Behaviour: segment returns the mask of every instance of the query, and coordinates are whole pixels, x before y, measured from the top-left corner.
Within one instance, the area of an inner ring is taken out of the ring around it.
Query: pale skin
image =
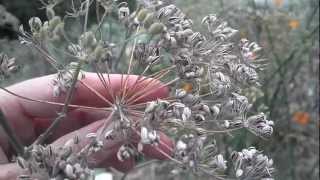
[[[62,105],[55,105],[24,100],[0,90],[0,107],[9,123],[17,135],[20,141],[26,146],[31,144],[52,122],[57,115],[62,109]],[[62,122],[59,127],[49,138],[46,143],[51,144],[56,147],[62,146],[66,141],[75,136],[78,136],[83,139],[85,135],[92,132],[96,132],[102,127],[109,112],[100,110],[88,109],[79,107],[69,108],[67,116]],[[22,82],[6,88],[15,93],[29,98],[43,101],[54,102],[63,104],[65,96],[63,95],[57,98],[53,97],[52,88],[52,80],[54,76],[50,75]],[[133,168],[135,164],[134,158],[122,162],[117,159],[115,155],[119,147],[123,142],[116,140],[109,140],[101,151],[90,157],[93,167],[105,168],[112,167],[121,171],[125,172]],[[9,143],[7,136],[1,127],[0,130],[0,180],[14,180],[22,171],[16,163],[10,162],[11,156],[15,154]],[[110,106],[90,90],[79,83],[76,89],[72,100],[70,104],[74,105],[99,108]],[[149,145],[145,147],[143,153],[150,158],[166,159],[166,155],[171,153],[172,141],[162,133],[160,138],[163,144],[155,148]],[[101,83],[96,74],[92,73],[85,73],[85,79],[81,80],[84,82],[108,100],[112,101],[111,97]],[[140,103],[167,97],[168,95],[168,88],[162,86],[161,82],[152,81],[155,90],[135,103]],[[119,92],[123,79],[120,74],[110,75],[110,82],[107,86],[112,89],[112,92]],[[136,87],[134,85],[137,81],[137,76],[129,76],[127,86],[129,88],[136,88],[136,92],[143,90],[151,81],[147,80],[142,82]],[[80,143],[80,148],[85,145]],[[167,153],[164,156],[163,152]]]

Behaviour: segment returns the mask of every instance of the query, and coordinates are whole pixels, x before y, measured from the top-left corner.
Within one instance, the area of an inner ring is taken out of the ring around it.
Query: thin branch
[[[111,85],[110,75],[109,68],[107,68],[107,72],[108,84],[106,81],[103,74],[101,73],[98,65],[96,64],[93,65],[93,66],[100,81],[104,87],[108,92],[111,95],[113,103],[115,100],[115,95],[113,89],[111,88],[112,84]]]
[[[107,128],[109,123],[112,119],[116,111],[114,108],[113,110],[108,116],[106,119],[105,121],[104,119],[104,125],[103,123],[102,129],[99,133],[97,137],[99,138],[97,139],[100,139],[102,135],[105,131]]]
[[[122,100],[121,99],[122,103],[124,101],[124,97],[126,97],[127,87],[129,75],[131,73],[132,63],[134,55],[134,53],[136,46],[137,40],[135,37],[134,42],[132,49],[130,58],[129,63],[127,74],[128,76],[126,77],[125,84],[123,89]],[[138,33],[140,28],[139,25],[136,30],[136,33]]]
[[[38,100],[30,98],[25,97],[15,93],[5,88],[0,86],[0,90],[1,89],[9,94],[10,94],[18,98],[28,101],[40,103],[52,105],[63,106],[66,104],[62,103],[54,102],[50,101]],[[70,104],[69,107],[76,108],[86,109],[93,110],[103,110],[101,111],[110,110],[107,108],[101,108],[95,107],[85,106]]]
[[[131,32],[130,34],[130,30],[126,30],[125,36],[125,40],[121,48],[119,55],[114,64],[111,65],[113,65],[112,68],[112,72],[115,72],[118,68],[118,66],[123,56],[128,43],[128,39],[129,39]]]
[[[168,72],[162,72],[162,74],[159,74],[152,79],[146,78],[142,79],[139,83],[141,83],[145,81],[145,80],[149,80],[148,84],[147,85],[143,90],[133,94],[133,96],[132,96],[126,100],[128,104],[128,105],[132,105],[131,101],[132,101],[137,98],[139,98],[139,96],[142,96],[147,92],[153,89],[154,91],[154,89],[158,89],[161,87],[157,88],[153,88],[156,86],[154,85],[159,85],[161,84],[160,79],[166,75],[171,71],[169,70],[166,71]],[[137,90],[135,89],[133,92],[134,92]],[[138,84],[137,82],[136,84]],[[158,84],[155,84],[156,83]]]
[[[88,17],[90,5],[90,0],[86,0],[86,11],[85,16],[84,29],[84,33],[87,31]]]
[[[150,89],[141,96],[138,97],[128,102],[130,103],[127,104],[132,104],[145,97],[151,94],[152,92],[153,94],[155,90],[159,90],[160,89],[168,86],[175,83],[179,80],[181,79],[179,78],[175,78],[175,79],[170,81],[167,83],[163,84],[159,87],[151,89]]]
[[[67,113],[69,106],[70,103],[73,96],[73,93],[75,89],[75,86],[78,80],[78,76],[79,76],[83,61],[80,61],[77,66],[73,77],[72,83],[67,93],[66,99],[65,100],[65,104],[61,112],[51,125],[47,128],[45,132],[39,136],[33,144],[34,145],[38,144],[42,144],[59,126],[61,121],[64,119]]]
[[[98,97],[100,98],[105,102],[111,107],[113,106],[112,102],[111,102],[107,99],[101,94],[97,91],[88,85],[84,82],[80,80],[79,82],[85,87]]]

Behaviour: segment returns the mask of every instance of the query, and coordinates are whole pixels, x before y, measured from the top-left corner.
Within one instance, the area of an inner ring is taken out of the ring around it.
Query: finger
[[[120,171],[125,172],[129,171],[136,165],[134,158],[130,158],[126,160],[122,161],[119,160],[116,155],[121,145],[123,144],[124,140],[119,138],[117,139],[109,139],[105,141],[102,149],[95,153],[91,154],[88,158],[89,165],[92,167],[112,167]],[[74,152],[78,152],[90,142],[85,136],[90,133],[94,133],[99,132],[104,124],[105,120],[99,120],[71,133],[67,134],[55,141],[52,145],[57,148],[63,146],[68,140],[73,139],[76,135],[80,139],[80,143],[72,148]],[[159,132],[161,144],[160,142],[158,146],[148,145],[144,145],[142,153],[150,158],[155,158],[160,160],[164,160],[172,156],[173,150],[173,144],[172,140],[163,133]],[[112,128],[112,122],[109,122],[108,129]],[[133,137],[133,139],[137,139],[137,137]]]
[[[82,109],[76,109],[69,112],[66,117],[63,121],[61,126],[53,132],[53,134],[48,138],[47,143],[53,142],[53,140],[57,139],[64,135],[76,130],[80,128],[88,125],[94,122],[105,118],[108,116],[109,112],[92,110]],[[37,136],[41,135],[50,125],[54,120],[54,118],[49,119],[47,118],[35,118],[34,120],[35,134]]]
[[[45,101],[58,102],[63,103],[65,96],[53,97],[53,87],[52,82],[55,77],[54,75],[51,75],[29,80],[10,87],[8,89],[16,93],[32,99],[35,99]],[[24,111],[28,116],[33,117],[49,118],[56,117],[56,113],[61,109],[61,106],[32,102],[20,99],[18,101]],[[84,86],[78,83],[76,90],[75,90],[73,99],[71,103],[74,104],[93,107],[105,107],[109,105]],[[98,77],[95,73],[85,73],[85,78],[82,80],[110,101],[113,101],[112,97],[105,88],[100,81]],[[147,100],[154,100],[158,98],[162,98],[167,97],[168,93],[168,89],[166,87],[162,87],[160,81],[154,81],[157,83],[152,83],[154,87],[152,87],[153,91],[152,93],[148,94],[148,96],[140,100],[143,102]],[[110,76],[110,83],[108,84],[108,88],[112,88],[112,92],[119,92],[124,83],[120,82],[128,77],[117,74],[112,74]],[[128,89],[132,88],[137,80],[138,76],[130,75],[128,79],[127,85]],[[137,89],[137,92],[150,83],[152,79],[146,80],[140,83]],[[104,77],[107,79],[109,77]]]
[[[25,144],[30,144],[36,136],[50,125],[55,117],[57,117],[57,113],[61,111],[61,106],[57,106],[23,100],[8,94],[0,90],[0,107],[4,113],[10,124],[17,134],[20,140]],[[52,81],[55,75],[50,75],[30,80],[8,87],[9,90],[29,98],[46,101],[59,102],[64,102],[64,96],[57,98],[53,97],[52,88]],[[97,107],[103,107],[106,105],[104,101],[99,98],[93,93],[83,86],[79,84],[75,92],[72,104],[76,104]],[[108,92],[103,86],[95,73],[85,73],[86,77],[83,81],[105,97],[111,100],[111,96],[106,92]],[[168,90],[165,86],[160,88],[161,84],[157,83],[153,85],[155,90],[142,100],[152,100],[158,98],[162,98],[168,96]],[[109,86],[112,88],[114,92],[117,92],[121,86],[121,80],[127,78],[125,76],[114,74],[116,75],[110,75],[110,82]],[[86,118],[71,118],[73,115],[69,113],[66,115],[75,121],[68,121],[73,123],[73,127],[79,127],[79,124],[86,125],[85,121],[92,122]],[[137,80],[138,76],[129,76],[128,81],[128,87],[131,88]],[[0,145],[8,152],[8,143],[6,138],[0,138]],[[148,84],[148,80],[144,80],[138,87],[138,90]],[[6,137],[4,133],[0,131],[0,137]],[[64,127],[67,128],[67,123]],[[72,111],[75,109],[68,109]],[[97,120],[93,118],[90,120]]]
[[[72,138],[76,137],[80,140],[78,144],[74,144],[72,147],[73,152],[78,152],[90,143],[90,138],[89,140],[86,136],[91,133],[97,133],[105,123],[105,120],[100,120],[89,124],[89,125],[72,132],[61,137],[52,143],[52,147],[56,148],[63,147],[68,141],[74,139]],[[121,145],[122,141],[123,140],[114,139],[116,140],[109,140],[104,142],[104,145],[102,149],[95,153],[91,154],[88,158],[88,162],[90,166],[95,167],[99,166],[103,162],[108,158],[115,154]]]
[[[36,118],[32,119],[26,115],[21,113],[15,113],[21,108],[18,104],[14,103],[11,106],[0,107],[5,113],[5,117],[11,117],[10,119],[8,118],[10,125],[15,132],[19,139],[24,145],[28,145],[32,143],[34,139],[44,132],[51,124],[54,120],[54,118]],[[105,118],[110,112],[81,109],[76,109],[69,112],[66,117],[62,122],[60,127],[54,131],[52,135],[47,139],[46,143],[50,143],[64,135],[71,132],[76,130],[98,120]],[[0,145],[9,157],[13,153],[10,149],[9,143],[5,132],[0,130]],[[8,105],[9,101],[4,101]],[[1,101],[0,105],[1,106]]]
[[[77,137],[79,140],[79,144],[76,146],[74,146],[75,150],[79,150],[82,148],[89,142],[87,138],[86,139],[87,134],[92,133],[96,133],[99,128],[101,128],[104,123],[104,120],[99,120],[77,130],[70,133],[66,134],[53,142],[51,145],[54,147],[58,148],[64,146],[66,142],[75,137]]]
[[[135,160],[132,158],[122,161],[118,160],[116,154],[119,148],[123,144],[123,140],[117,139],[105,141],[102,149],[95,153],[91,154],[88,158],[88,162],[90,167],[104,167],[106,168],[110,166],[122,172],[126,172],[132,169],[135,165]],[[74,145],[72,148],[73,152],[79,152],[83,148],[89,143],[89,139],[86,139],[86,135],[90,133],[95,133],[101,128],[104,123],[104,120],[100,120],[92,123],[89,125],[71,133],[65,135],[57,140],[51,144],[54,148],[58,148],[64,146],[66,143],[68,141],[76,136],[78,137],[80,141],[78,145]]]

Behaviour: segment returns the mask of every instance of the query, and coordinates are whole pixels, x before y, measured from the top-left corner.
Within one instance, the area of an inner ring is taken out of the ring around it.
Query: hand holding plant
[[[193,32],[192,21],[177,7],[164,1],[142,0],[134,11],[130,10],[128,3],[109,0],[95,0],[97,6],[93,8],[91,0],[76,2],[72,1],[70,9],[63,18],[56,15],[54,10],[62,1],[42,1],[47,11],[48,21],[42,22],[40,18],[34,17],[29,20],[30,32],[20,28],[20,42],[37,50],[52,67],[57,70],[57,74],[33,80],[8,88],[0,87],[7,93],[2,99],[6,98],[3,109],[11,125],[6,121],[1,121],[17,154],[17,164],[28,172],[19,178],[58,179],[92,179],[93,175],[91,169],[92,165],[105,166],[110,165],[119,169],[127,170],[134,165],[133,158],[143,155],[169,160],[174,164],[172,172],[177,173],[186,170],[198,175],[204,174],[223,180],[223,173],[227,168],[227,163],[214,139],[215,134],[227,133],[244,128],[264,139],[268,139],[273,133],[273,121],[267,119],[265,113],[250,112],[251,106],[247,98],[241,92],[251,86],[260,86],[258,73],[264,69],[266,60],[262,57],[260,45],[242,38],[236,48],[232,42],[238,31],[230,27],[227,22],[219,20],[214,14],[207,15],[202,22],[205,32]],[[272,179],[273,161],[253,147],[238,152],[234,151],[231,156],[236,178],[242,180]],[[115,18],[125,30],[124,39],[112,43],[112,33],[106,41],[102,32],[106,17]],[[82,23],[82,32],[74,41],[65,31],[68,18]],[[62,63],[49,52],[51,48],[68,57],[71,62]],[[90,8],[95,9],[98,23],[96,27],[89,27]],[[13,133],[12,127],[17,130],[27,126],[33,133],[22,135]],[[90,67],[96,73],[86,73],[82,70]],[[65,49],[55,46],[65,40]],[[27,146],[20,144],[18,139],[24,140]],[[11,74],[6,67],[3,72]],[[32,85],[32,89],[22,88]],[[171,137],[173,143],[164,134]],[[53,141],[52,145],[45,144]]]

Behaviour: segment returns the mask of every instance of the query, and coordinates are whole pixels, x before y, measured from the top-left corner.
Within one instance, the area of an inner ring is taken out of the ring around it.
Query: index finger
[[[107,90],[100,81],[98,76],[94,73],[85,73],[85,77],[82,81],[104,97],[110,101],[113,101],[112,96],[109,92],[119,92],[124,85],[124,81],[128,80],[127,84],[127,88],[130,89],[135,88],[136,92],[135,93],[140,91],[148,85],[152,91],[147,96],[140,99],[140,102],[144,102],[154,100],[158,98],[163,98],[168,96],[168,87],[163,87],[161,82],[156,80],[150,79],[145,80],[140,82],[138,86],[134,85],[137,82],[138,76],[134,75],[130,75],[110,74],[108,78],[106,74],[105,77],[107,84],[107,88],[111,88],[111,91]],[[59,97],[53,97],[53,86],[52,82],[55,77],[54,75],[49,75],[38,78],[33,79],[8,87],[9,90],[17,94],[33,99],[37,100],[54,102],[63,103],[65,98],[65,94]],[[24,112],[30,116],[40,118],[51,118],[56,117],[57,113],[61,110],[62,106],[55,105],[36,102],[32,102],[21,99],[16,98],[16,100],[21,106]],[[74,92],[74,95],[72,99],[71,104],[92,107],[106,107],[109,105],[107,103],[79,82]],[[150,85],[148,84],[153,83]]]

